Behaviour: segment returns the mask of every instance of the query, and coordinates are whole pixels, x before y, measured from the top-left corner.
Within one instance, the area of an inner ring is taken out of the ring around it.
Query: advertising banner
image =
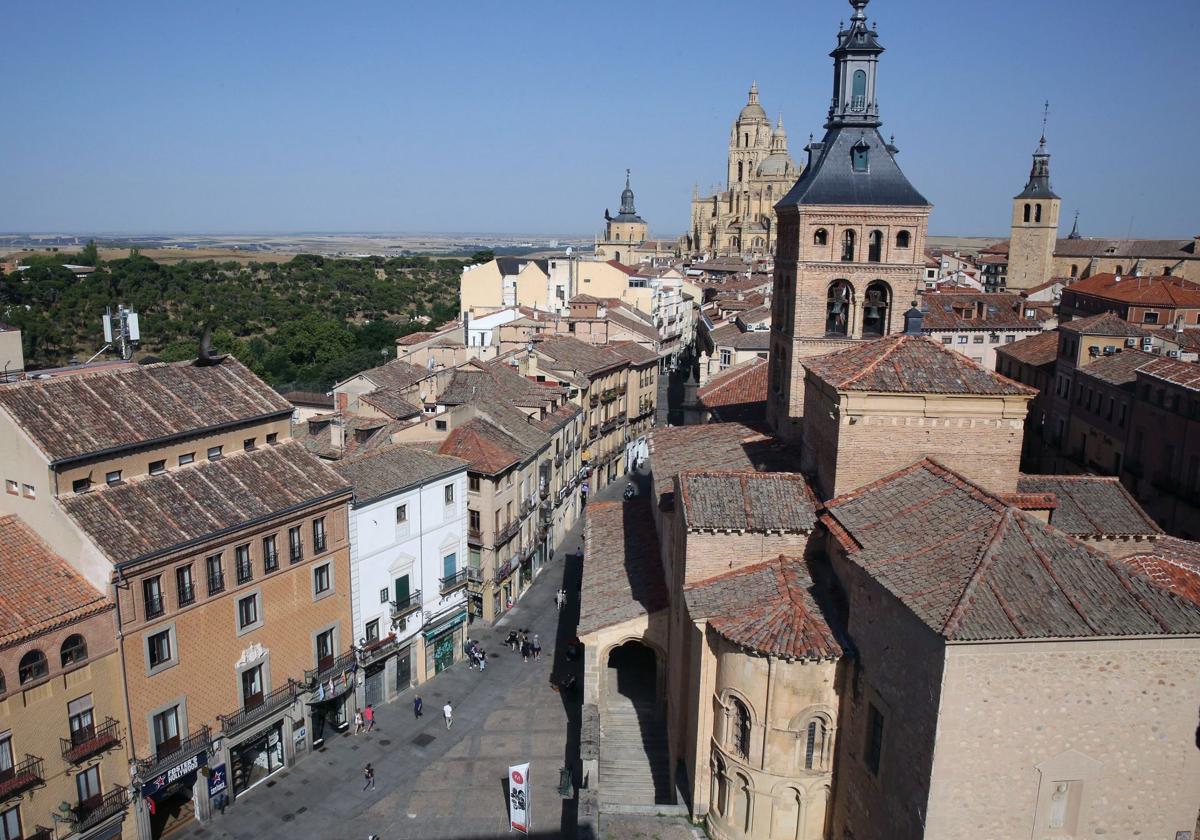
[[[529,763],[509,767],[509,800],[510,832],[515,831],[528,834],[530,823],[529,774]]]

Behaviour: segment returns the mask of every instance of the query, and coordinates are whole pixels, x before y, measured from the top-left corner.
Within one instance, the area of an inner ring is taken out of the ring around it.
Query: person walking
[[[521,654],[523,658],[523,662],[528,662],[532,650],[530,642],[527,640],[523,640],[521,647]]]
[[[447,731],[451,728],[453,710],[451,702],[448,699],[443,708],[443,714],[445,719]]]
[[[364,719],[361,711],[355,713],[354,735],[361,734],[364,730]]]
[[[372,766],[369,762],[363,769],[363,774],[365,782],[363,790],[365,792],[366,790],[375,788],[375,774]]]
[[[375,721],[375,713],[372,704],[368,704],[364,711],[364,718],[366,725],[365,731],[368,732],[372,731]]]
[[[538,634],[535,634],[531,644],[532,652],[535,659],[540,658],[541,646]]]
[[[423,701],[420,695],[416,695],[413,700],[413,711],[415,719],[419,719],[423,713]]]
[[[486,666],[487,656],[486,651],[479,649],[479,668],[481,672],[485,670]]]

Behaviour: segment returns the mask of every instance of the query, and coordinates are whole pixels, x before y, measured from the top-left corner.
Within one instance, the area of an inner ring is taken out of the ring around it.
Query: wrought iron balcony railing
[[[447,576],[440,579],[440,594],[445,595],[467,585],[469,579],[470,569],[464,568],[451,575]]]
[[[245,728],[294,702],[299,690],[299,684],[294,680],[289,678],[286,684],[266,695],[256,703],[225,715],[218,715],[223,734],[229,735]]]
[[[0,802],[31,788],[44,783],[43,758],[27,755],[24,760],[5,771],[0,772]]]
[[[70,738],[60,738],[61,753],[64,760],[74,764],[80,763],[119,744],[120,740],[120,728],[118,722],[111,718],[106,718],[102,724],[86,728],[73,733]]]
[[[393,621],[406,616],[420,609],[421,605],[421,590],[418,589],[411,592],[404,600],[391,602],[391,615]]]
[[[125,810],[130,802],[129,791],[127,787],[118,785],[104,795],[88,801],[77,804],[72,810],[75,816],[73,827],[76,833],[81,834]]]
[[[189,735],[172,748],[163,750],[160,754],[152,758],[135,760],[138,776],[143,780],[151,779],[163,771],[179,764],[185,759],[211,747],[211,730],[207,725],[203,725],[198,729]]]

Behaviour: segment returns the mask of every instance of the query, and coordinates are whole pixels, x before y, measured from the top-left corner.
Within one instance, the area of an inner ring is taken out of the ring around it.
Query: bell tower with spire
[[[1043,120],[1042,135],[1034,155],[1029,179],[1023,191],[1014,197],[1006,286],[1010,290],[1022,290],[1032,288],[1048,281],[1053,273],[1053,258],[1057,240],[1061,200],[1052,190],[1050,180],[1050,155],[1047,150],[1045,133],[1049,107],[1046,102]]]

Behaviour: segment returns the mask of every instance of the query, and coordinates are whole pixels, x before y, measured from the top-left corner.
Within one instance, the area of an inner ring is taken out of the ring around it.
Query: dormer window
[[[852,168],[855,173],[867,173],[869,170],[869,145],[864,139],[860,139],[851,149],[851,154]]]

